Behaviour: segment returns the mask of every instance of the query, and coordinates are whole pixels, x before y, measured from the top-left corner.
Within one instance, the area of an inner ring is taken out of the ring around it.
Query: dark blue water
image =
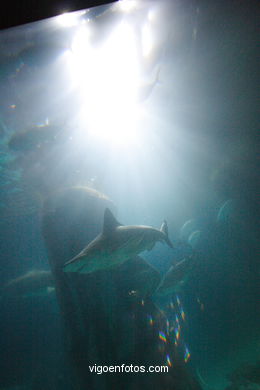
[[[223,390],[260,389],[259,371],[259,313],[259,232],[257,140],[257,6],[253,3],[218,3],[153,1],[149,2],[123,2],[1,31],[0,36],[0,238],[1,252],[0,381],[0,389],[145,389],[151,386],[148,373],[139,381],[129,376],[126,384],[123,379],[100,379],[97,374],[89,375],[88,364],[147,363],[158,342],[165,364],[177,372],[172,383],[155,378],[155,389],[204,389]],[[146,225],[159,228],[166,219],[174,250],[159,242],[151,251],[141,252],[148,275],[139,271],[140,264],[126,263],[85,279],[77,275],[64,276],[61,266],[75,255],[102,230],[104,206],[109,206],[120,223],[127,225]],[[155,296],[158,284],[170,268],[191,255],[194,259],[193,267],[185,273],[171,293],[161,297]],[[55,280],[41,285],[32,272],[49,271]],[[25,274],[27,278],[22,286],[19,278]],[[190,377],[196,378],[197,385],[189,383]],[[100,200],[103,193],[109,200]],[[6,286],[14,285],[10,292]]]

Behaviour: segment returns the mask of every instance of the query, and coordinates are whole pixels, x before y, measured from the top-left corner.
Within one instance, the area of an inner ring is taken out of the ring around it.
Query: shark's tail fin
[[[161,226],[160,230],[163,234],[164,232],[165,238],[165,240],[168,245],[172,248],[174,248],[172,243],[171,242],[168,236],[168,226],[166,221],[164,220]]]

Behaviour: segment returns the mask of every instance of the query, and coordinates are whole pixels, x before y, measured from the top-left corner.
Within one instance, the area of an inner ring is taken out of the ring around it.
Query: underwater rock
[[[114,208],[112,202],[104,195],[90,188],[84,187],[72,187],[58,192],[46,200],[42,213],[42,231],[49,256],[49,261],[54,278],[57,298],[61,311],[66,332],[67,348],[74,374],[75,388],[84,388],[85,384],[89,383],[91,387],[95,377],[88,372],[85,368],[90,361],[89,355],[93,354],[99,331],[98,325],[99,321],[93,318],[93,304],[96,305],[97,316],[102,309],[102,303],[98,286],[98,280],[84,277],[80,278],[76,274],[69,277],[62,270],[64,263],[74,256],[90,241],[100,232],[102,224],[103,214],[106,207]],[[100,336],[101,345],[97,343],[97,348],[106,348],[102,343],[104,336]],[[99,359],[94,359],[94,363],[98,363]],[[95,331],[92,326],[97,326]]]

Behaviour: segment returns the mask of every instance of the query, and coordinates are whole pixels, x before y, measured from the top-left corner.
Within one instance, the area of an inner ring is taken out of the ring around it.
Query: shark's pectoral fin
[[[84,267],[86,262],[84,258],[78,257],[76,257],[66,263],[65,264],[63,267],[63,271],[66,272],[79,272],[82,267]]]
[[[84,274],[92,273],[93,271],[89,266],[85,264],[86,265],[80,266],[82,267],[78,269],[78,271],[79,273]]]

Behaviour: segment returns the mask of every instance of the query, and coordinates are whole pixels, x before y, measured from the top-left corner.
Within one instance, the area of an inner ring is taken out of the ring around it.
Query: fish
[[[59,136],[61,132],[59,127],[51,125],[47,121],[47,123],[41,125],[37,125],[31,128],[25,130],[21,132],[15,133],[12,135],[8,143],[9,149],[18,152],[30,152],[34,150],[38,150],[41,148],[47,147],[51,145],[60,140]]]
[[[76,256],[64,264],[63,269],[64,272],[70,272],[89,273],[110,268],[125,262],[125,261],[134,257],[146,250],[152,250],[156,242],[166,242],[170,248],[174,248],[168,236],[168,227],[166,221],[164,221],[160,229],[158,229],[148,226],[137,225],[129,226],[124,226],[116,220],[110,209],[106,208],[104,214],[104,218],[103,231],[92,241]]]
[[[119,286],[120,292],[121,297],[126,296],[130,297],[134,299],[145,299],[153,294],[154,291],[157,287],[161,279],[159,271],[146,261],[146,260],[139,256],[137,256],[128,260],[122,264],[115,269],[111,269],[118,286]]]
[[[45,290],[47,294],[53,291],[54,285],[54,280],[51,271],[39,270],[32,270],[18,277],[11,280],[4,285],[1,292],[2,296],[15,297],[15,296],[20,297],[25,297],[33,295],[42,295]]]
[[[176,264],[170,267],[170,268],[162,279],[155,293],[158,296],[162,296],[174,293],[187,281],[190,276],[191,269],[193,268],[194,262],[194,256],[188,256]]]

